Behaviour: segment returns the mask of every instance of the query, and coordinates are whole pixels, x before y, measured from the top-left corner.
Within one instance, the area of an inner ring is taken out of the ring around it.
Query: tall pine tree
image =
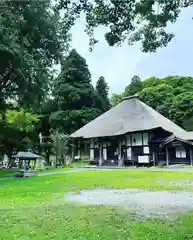
[[[124,95],[126,96],[130,96],[134,95],[142,90],[143,86],[143,84],[139,76],[136,75],[132,77],[131,82],[125,89]]]
[[[100,108],[101,112],[105,112],[105,111],[109,110],[110,106],[110,104],[108,96],[109,88],[107,83],[106,82],[104,77],[102,75],[98,80],[96,84],[96,92],[98,100],[98,105],[97,103],[99,110]]]
[[[64,133],[69,134],[81,127],[99,115],[100,111],[94,107],[95,105],[95,94],[94,89],[91,83],[91,76],[85,59],[78,54],[76,50],[72,50],[67,58],[64,60],[61,72],[58,77],[55,81],[54,88],[54,92],[55,99],[57,106],[57,111],[51,114],[50,120],[52,127]]]

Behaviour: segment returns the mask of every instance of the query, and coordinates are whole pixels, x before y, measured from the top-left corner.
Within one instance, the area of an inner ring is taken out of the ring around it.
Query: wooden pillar
[[[103,159],[102,148],[102,144],[100,140],[99,142],[99,166],[102,166],[103,164]]]
[[[35,158],[34,163],[33,170],[36,170],[36,160]]]
[[[191,148],[190,149],[190,165],[193,166],[193,152]]]
[[[123,167],[123,158],[121,152],[121,142],[119,139],[118,146],[118,165],[119,167]]]
[[[153,152],[153,166],[156,166],[156,154],[157,153]]]
[[[26,161],[28,160],[24,160],[24,171],[26,171],[26,168],[27,164]]]
[[[166,149],[166,165],[169,166],[169,152],[167,146]]]

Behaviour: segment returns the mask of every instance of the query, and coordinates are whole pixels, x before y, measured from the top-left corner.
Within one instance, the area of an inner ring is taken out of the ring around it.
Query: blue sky
[[[191,47],[193,43],[192,18],[192,8],[184,10],[177,22],[169,27],[169,28],[176,36],[166,48],[159,49],[156,53],[147,54],[140,52],[140,45],[128,46],[125,42],[122,47],[109,47],[104,38],[105,28],[98,28],[96,31],[96,37],[99,41],[92,52],[89,52],[88,38],[84,31],[84,18],[80,18],[72,30],[72,41],[71,46],[77,50],[87,61],[92,77],[93,84],[95,84],[97,80],[101,75],[105,77],[110,87],[110,93],[118,93],[123,92],[125,87],[130,82],[132,75],[138,75],[143,79],[153,76],[162,77],[169,75],[181,75],[188,76],[193,75],[193,66],[192,62],[193,56],[193,47]]]

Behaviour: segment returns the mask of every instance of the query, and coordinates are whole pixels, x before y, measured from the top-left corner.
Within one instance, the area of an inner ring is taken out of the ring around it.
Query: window
[[[176,158],[186,158],[186,150],[182,147],[178,146],[177,148],[176,146]]]
[[[129,146],[131,145],[130,136],[131,135],[127,135],[126,138],[126,145]]]
[[[138,163],[149,163],[149,156],[138,156]]]
[[[148,137],[148,133],[143,133],[143,145],[148,145],[149,140]]]
[[[144,154],[149,154],[149,147],[144,147],[143,150]]]
[[[138,134],[132,134],[132,146],[142,146],[142,134],[140,133]]]

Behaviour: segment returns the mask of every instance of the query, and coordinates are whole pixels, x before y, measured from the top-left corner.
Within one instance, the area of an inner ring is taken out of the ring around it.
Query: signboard
[[[149,163],[149,156],[138,156],[138,163]]]

